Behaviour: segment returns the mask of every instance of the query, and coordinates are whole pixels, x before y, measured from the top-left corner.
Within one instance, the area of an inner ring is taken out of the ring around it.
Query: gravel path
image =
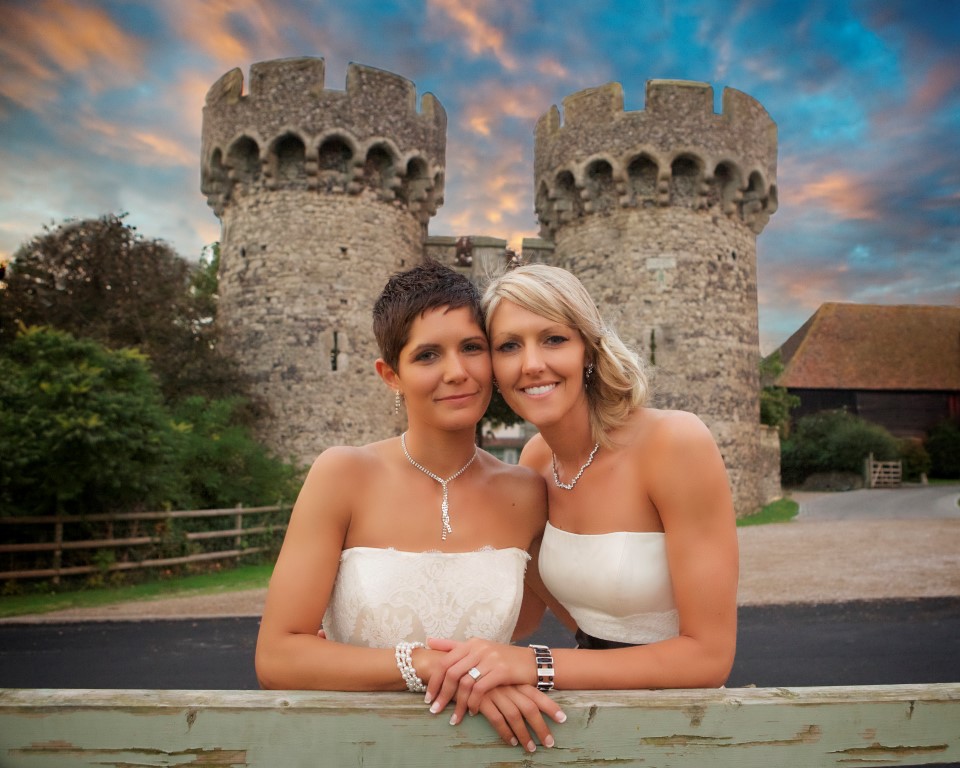
[[[839,602],[862,599],[960,596],[960,485],[826,494],[792,493],[802,508],[796,520],[788,523],[739,528],[741,571],[738,602],[742,605]],[[138,620],[150,618],[186,618],[261,615],[266,589],[150,600],[91,608],[71,609],[5,621],[41,621]]]

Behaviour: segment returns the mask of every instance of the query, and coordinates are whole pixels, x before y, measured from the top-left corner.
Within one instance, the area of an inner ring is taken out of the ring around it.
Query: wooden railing
[[[420,696],[405,694],[352,694],[317,692],[78,690],[0,690],[0,765],[12,768],[50,766],[244,766],[250,768],[285,768],[295,766],[424,766],[632,766],[736,768],[838,766],[908,766],[960,764],[960,684],[804,688],[586,692],[553,694],[568,716],[567,723],[552,726],[557,746],[530,754],[503,744],[481,715],[452,728],[445,715],[430,716]]]
[[[285,509],[279,505],[269,506],[180,511],[167,511],[69,516],[0,517],[0,529],[6,529],[0,539],[6,542],[12,537],[5,532],[15,526],[36,526],[52,530],[52,535],[36,535],[34,541],[0,544],[0,554],[46,553],[48,557],[46,566],[0,570],[0,581],[17,579],[50,578],[57,584],[61,577],[168,566],[241,557],[269,550],[269,545],[250,545],[248,537],[277,535],[277,543],[286,526],[285,522],[263,522]],[[172,521],[213,519],[232,518],[233,527],[211,530],[184,531],[169,533]],[[228,545],[174,556],[149,556],[160,547],[179,547],[194,542],[207,542],[226,540]],[[84,526],[88,528],[98,524],[103,532],[99,538],[79,538],[68,535],[68,526]],[[64,553],[86,552],[80,563],[64,564]],[[138,529],[141,523],[149,523],[165,532],[144,533]],[[122,550],[135,555],[122,560],[113,559],[112,552]],[[243,526],[247,516],[260,517],[258,524]],[[115,527],[123,526],[127,535],[114,536]],[[110,557],[97,557],[102,552],[112,553]]]

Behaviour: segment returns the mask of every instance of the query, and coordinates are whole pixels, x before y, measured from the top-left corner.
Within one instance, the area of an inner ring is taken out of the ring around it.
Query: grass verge
[[[784,498],[773,502],[765,506],[758,513],[737,520],[737,527],[787,522],[791,520],[798,514],[799,504],[792,499]]]
[[[0,618],[41,613],[72,608],[94,607],[119,602],[222,593],[266,587],[272,572],[273,564],[243,565],[217,572],[144,582],[139,584],[105,588],[74,589],[58,592],[51,586],[50,591],[0,597]]]

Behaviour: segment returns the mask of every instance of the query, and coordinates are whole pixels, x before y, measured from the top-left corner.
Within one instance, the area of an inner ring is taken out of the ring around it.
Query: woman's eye
[[[566,337],[559,335],[552,335],[546,338],[546,343],[552,345],[556,345],[564,343],[567,339]]]
[[[514,351],[518,348],[518,343],[511,341],[500,344],[496,347],[496,351],[500,353],[505,353],[509,352]]]
[[[416,361],[429,361],[435,359],[437,356],[436,352],[432,351],[423,351],[417,355],[414,359]]]
[[[486,351],[486,346],[481,343],[477,342],[472,342],[464,345],[464,352],[482,352]]]

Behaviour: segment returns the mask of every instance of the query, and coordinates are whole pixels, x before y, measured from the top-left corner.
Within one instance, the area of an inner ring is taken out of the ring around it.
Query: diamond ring
[[[472,667],[467,673],[469,676],[475,680],[479,680],[482,674],[476,667]]]

